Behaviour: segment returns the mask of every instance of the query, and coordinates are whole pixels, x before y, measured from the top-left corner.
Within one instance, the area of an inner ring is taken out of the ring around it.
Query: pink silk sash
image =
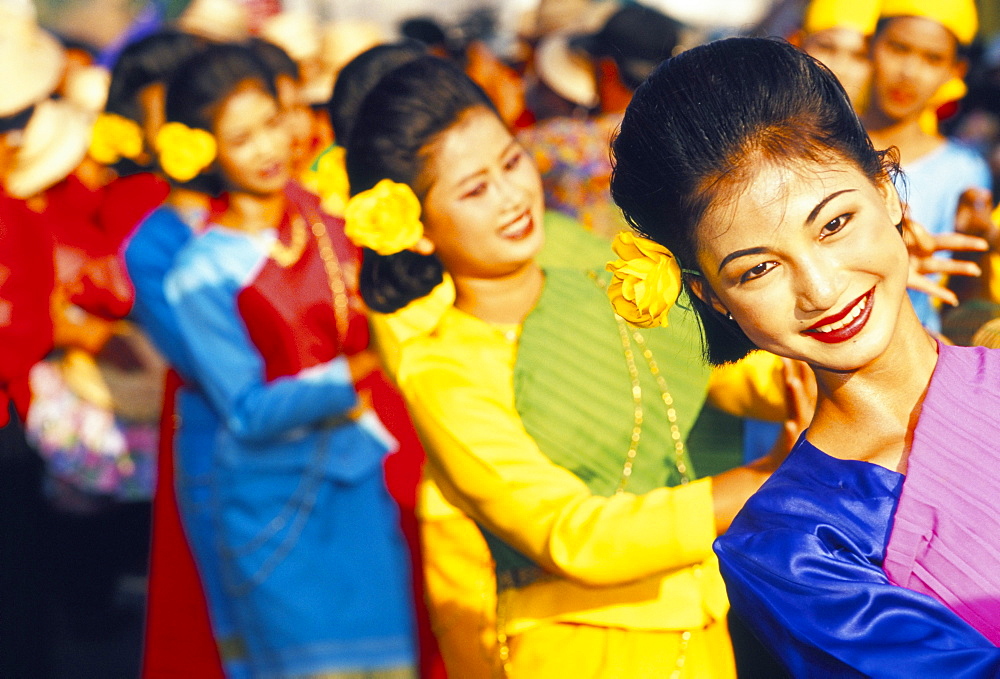
[[[906,477],[892,527],[883,568],[892,583],[936,598],[995,644],[1000,646],[1000,350],[941,345],[938,363],[933,374],[913,436]]]

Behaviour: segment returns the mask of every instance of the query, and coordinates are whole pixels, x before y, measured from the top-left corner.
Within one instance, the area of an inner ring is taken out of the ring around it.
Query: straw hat
[[[5,184],[9,194],[16,198],[26,199],[59,182],[71,173],[85,157],[89,144],[94,117],[67,99],[55,100],[47,99],[38,103],[25,129],[23,142],[14,159],[14,166]]]
[[[110,86],[111,74],[107,68],[97,65],[75,66],[67,72],[63,88],[64,96],[72,101],[85,110],[96,114],[102,111],[107,101]]]
[[[296,62],[301,62],[319,58],[322,46],[322,34],[315,18],[304,12],[298,12],[286,11],[269,17],[262,25],[259,32],[260,37],[280,47]]]
[[[360,20],[337,20],[326,24],[321,30],[321,48],[319,58],[319,71],[303,83],[303,97],[311,104],[326,103],[331,97],[335,80],[341,69],[355,57],[370,48],[387,42],[388,37],[382,27],[375,22]]]
[[[216,42],[239,42],[248,38],[250,17],[246,7],[235,0],[192,0],[177,19],[177,26],[184,31]]]
[[[56,39],[37,26],[33,4],[11,0],[4,0],[0,5],[0,104],[0,118],[13,115],[48,97],[58,84],[62,76],[65,60],[64,51]]]
[[[596,107],[599,101],[593,66],[588,56],[570,48],[571,35],[565,31],[545,36],[535,49],[534,62],[536,71],[540,80],[550,89],[564,99],[574,104],[588,108]]]

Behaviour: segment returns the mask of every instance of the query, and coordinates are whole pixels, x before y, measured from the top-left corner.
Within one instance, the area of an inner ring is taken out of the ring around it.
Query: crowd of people
[[[827,0],[778,4],[754,26],[698,31],[658,7],[615,1],[538,4],[513,36],[497,34],[487,15],[456,30],[428,16],[402,22],[396,36],[369,22],[330,22],[274,4],[195,0],[176,13],[148,12],[103,47],[57,38],[27,0],[2,0],[0,15],[0,474],[4,479],[0,556],[0,675],[50,676],[54,659],[41,594],[61,554],[37,534],[139,506],[145,608],[141,676],[371,678],[1000,676],[995,442],[1000,428],[1000,214],[992,198],[1000,171],[999,63],[972,0]],[[99,598],[114,597],[117,572],[101,559]]]

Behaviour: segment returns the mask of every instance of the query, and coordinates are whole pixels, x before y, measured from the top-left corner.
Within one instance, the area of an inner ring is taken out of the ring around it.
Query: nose
[[[501,174],[496,182],[498,189],[498,193],[500,197],[501,205],[506,208],[515,207],[519,207],[525,193],[525,189],[516,178],[507,174]]]
[[[843,290],[841,268],[836,261],[826,252],[819,250],[801,259],[794,265],[796,304],[797,308],[804,313],[824,312],[830,310],[841,298]]]

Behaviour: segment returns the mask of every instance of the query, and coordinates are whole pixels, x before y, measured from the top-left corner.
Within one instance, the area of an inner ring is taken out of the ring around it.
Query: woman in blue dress
[[[704,45],[666,61],[635,94],[612,148],[617,161],[611,191],[634,228],[673,252],[704,329],[708,361],[718,364],[736,361],[757,348],[809,363],[817,379],[818,399],[813,422],[781,467],[749,501],[715,546],[734,612],[795,677],[1000,677],[1000,514],[996,510],[1000,397],[1000,353],[940,344],[923,329],[906,294],[908,258],[901,232],[904,211],[892,181],[898,169],[890,153],[875,151],[841,86],[825,67],[783,41],[734,38]],[[617,303],[642,307],[645,301],[626,291]]]
[[[224,207],[208,213],[206,228],[181,249],[163,284],[166,318],[177,330],[179,365],[192,390],[211,410],[202,421],[211,430],[199,433],[194,422],[184,423],[192,442],[210,440],[199,463],[205,479],[194,508],[201,516],[192,542],[200,568],[218,575],[222,586],[206,591],[213,612],[224,611],[233,629],[219,644],[226,665],[254,676],[339,676],[362,671],[367,677],[414,677],[415,649],[407,553],[400,534],[396,508],[385,487],[381,461],[395,443],[358,393],[355,383],[369,375],[376,362],[367,354],[368,330],[354,286],[358,252],[344,239],[341,222],[321,212],[316,198],[291,182],[288,133],[280,118],[273,82],[265,66],[245,47],[222,45],[210,48],[178,69],[167,90],[167,122],[157,140],[161,166],[175,181],[194,182],[207,193],[224,192]]]

